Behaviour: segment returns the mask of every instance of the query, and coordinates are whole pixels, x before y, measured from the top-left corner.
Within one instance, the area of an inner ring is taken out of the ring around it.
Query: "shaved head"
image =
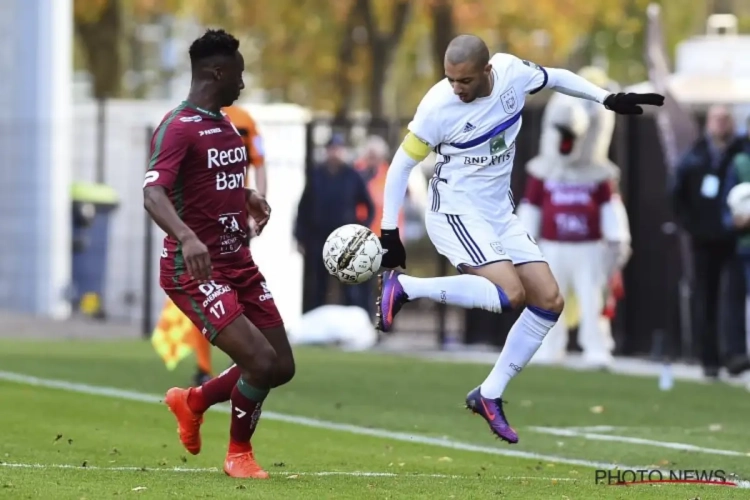
[[[487,65],[490,57],[488,47],[482,39],[473,35],[459,35],[450,42],[445,53],[445,62],[454,65],[465,63],[470,63],[478,67],[483,67]]]
[[[483,97],[490,94],[492,87],[490,58],[489,49],[482,39],[473,35],[461,35],[454,38],[448,45],[444,59],[444,68],[446,77],[453,89],[454,93],[462,101],[466,103],[472,102],[478,97]]]

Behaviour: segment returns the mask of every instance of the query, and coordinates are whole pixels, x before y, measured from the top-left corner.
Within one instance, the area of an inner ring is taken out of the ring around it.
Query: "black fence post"
[[[316,120],[314,119],[306,123],[305,138],[305,188],[311,177],[315,162],[315,146],[314,133],[316,125]],[[309,256],[303,255],[303,280],[302,311],[303,314],[311,310],[313,301],[312,290],[312,270],[308,264]],[[309,196],[314,197],[315,195],[314,191],[310,191]]]
[[[143,303],[142,326],[142,335],[144,339],[150,339],[153,328],[153,296],[152,292],[153,284],[153,261],[152,257],[153,241],[153,230],[151,218],[148,213],[145,213],[144,220],[144,239],[143,256],[144,260],[143,267]],[[146,164],[148,165],[150,158],[150,142],[154,131],[152,127],[146,127],[147,153]]]

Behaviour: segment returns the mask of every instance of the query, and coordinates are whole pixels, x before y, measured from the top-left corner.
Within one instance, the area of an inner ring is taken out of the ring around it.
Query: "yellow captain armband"
[[[432,149],[430,145],[411,132],[409,132],[404,139],[401,146],[404,151],[409,157],[418,162],[420,162],[428,156]]]

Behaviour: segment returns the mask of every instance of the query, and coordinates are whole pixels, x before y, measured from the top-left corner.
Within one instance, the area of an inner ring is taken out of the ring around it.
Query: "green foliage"
[[[343,113],[366,108],[376,115],[407,116],[414,110],[421,96],[441,73],[442,57],[434,42],[464,31],[485,37],[493,51],[507,51],[542,64],[575,69],[599,57],[608,61],[610,74],[624,85],[647,78],[643,63],[645,9],[652,0],[534,0],[532,9],[529,0],[411,0],[404,9],[404,0],[125,0],[75,0],[75,25],[80,44],[99,93],[115,96],[126,65],[120,62],[122,39],[132,33],[136,25],[163,13],[194,18],[207,25],[224,27],[241,37],[250,74],[275,100],[295,102],[318,110]],[[702,31],[708,7],[708,0],[694,0],[687,9],[685,0],[655,0],[662,5],[668,49],[672,53],[678,41]],[[439,8],[452,10],[452,19],[447,25],[434,22]],[[750,32],[750,12],[742,11],[741,30]],[[114,4],[121,16],[105,16]],[[398,24],[406,20],[403,31]]]

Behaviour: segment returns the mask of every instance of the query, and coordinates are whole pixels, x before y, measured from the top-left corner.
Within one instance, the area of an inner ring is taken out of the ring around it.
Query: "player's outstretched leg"
[[[518,435],[508,422],[503,409],[503,394],[510,380],[520,373],[529,362],[541,345],[544,338],[557,321],[563,308],[564,300],[547,264],[543,262],[532,262],[516,268],[517,275],[524,287],[527,305],[510,331],[497,362],[484,382],[480,386],[469,393],[466,400],[467,407],[486,420],[493,434],[510,443],[518,443]]]
[[[517,279],[510,261],[489,264],[494,267],[499,266],[506,269],[505,276],[509,277],[498,285],[480,275],[468,274],[444,277],[424,278],[412,277],[397,271],[391,270],[382,273],[379,279],[380,286],[377,301],[377,329],[387,333],[392,327],[394,317],[407,302],[423,298],[468,309],[476,308],[498,313],[511,309],[523,303],[523,288]]]

